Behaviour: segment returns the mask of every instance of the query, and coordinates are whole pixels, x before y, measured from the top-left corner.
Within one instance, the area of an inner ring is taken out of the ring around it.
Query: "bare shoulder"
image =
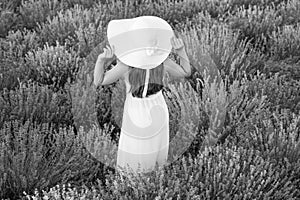
[[[164,60],[164,62],[163,63],[168,66],[172,64],[173,61],[168,57]]]
[[[122,62],[118,61],[116,66],[121,73],[122,74],[121,79],[125,79],[126,75],[127,76],[130,69],[130,67]]]
[[[128,66],[121,62],[117,62],[116,66],[113,66],[110,70],[106,72],[103,80],[102,85],[107,85],[112,83],[118,80],[119,79],[124,79],[124,74],[126,74],[128,72],[129,66]]]
[[[164,71],[166,72],[170,72],[172,67],[174,64],[173,62],[175,61],[173,61],[168,57],[163,63],[164,67]]]

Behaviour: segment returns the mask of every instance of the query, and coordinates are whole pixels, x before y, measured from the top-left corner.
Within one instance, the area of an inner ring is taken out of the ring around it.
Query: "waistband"
[[[162,90],[158,91],[157,93],[150,95],[146,97],[141,98],[137,97],[135,97],[131,94],[133,93],[128,93],[128,95],[132,98],[136,100],[150,100],[155,99],[161,96],[162,97],[163,97]]]

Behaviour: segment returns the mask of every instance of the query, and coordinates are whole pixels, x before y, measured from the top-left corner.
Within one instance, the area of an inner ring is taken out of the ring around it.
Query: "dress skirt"
[[[156,164],[160,166],[164,165],[167,161],[169,146],[169,115],[167,105],[161,90],[157,93],[144,98],[133,97],[131,93],[127,93],[124,105],[123,117],[120,137],[118,145],[117,164],[117,169],[135,172],[148,172],[153,170]]]

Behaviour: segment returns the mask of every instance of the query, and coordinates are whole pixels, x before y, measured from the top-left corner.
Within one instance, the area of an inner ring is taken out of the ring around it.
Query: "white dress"
[[[145,97],[148,86],[149,76],[149,69],[146,73],[145,85],[143,93],[143,98],[133,97],[131,92],[129,92],[130,86],[127,75],[124,79],[126,86],[126,99],[124,105],[122,124],[119,142],[118,144],[117,165],[117,170],[133,170],[134,173],[139,172],[147,172],[152,171],[157,163],[160,166],[164,165],[167,161],[169,146],[169,115],[167,105],[161,90],[155,94]]]

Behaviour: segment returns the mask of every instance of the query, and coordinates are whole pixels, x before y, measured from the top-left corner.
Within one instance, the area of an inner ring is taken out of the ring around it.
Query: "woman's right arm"
[[[189,59],[184,48],[184,47],[178,50],[176,50],[176,52],[179,56],[180,62],[180,66],[182,66],[182,69],[185,71],[186,75],[186,76],[190,76],[191,74],[191,68]]]
[[[176,79],[177,78],[181,78],[189,76],[183,69],[183,68],[174,61],[169,58],[167,58],[164,62],[164,68],[166,73],[172,77]]]
[[[172,37],[171,42],[172,46],[177,54],[179,55],[180,59],[180,65],[179,65],[175,62],[172,60],[168,58],[164,61],[165,71],[173,77],[176,78],[180,78],[187,77],[191,75],[191,68],[190,64],[189,59],[184,48],[184,44],[182,40],[181,39],[173,38]]]

